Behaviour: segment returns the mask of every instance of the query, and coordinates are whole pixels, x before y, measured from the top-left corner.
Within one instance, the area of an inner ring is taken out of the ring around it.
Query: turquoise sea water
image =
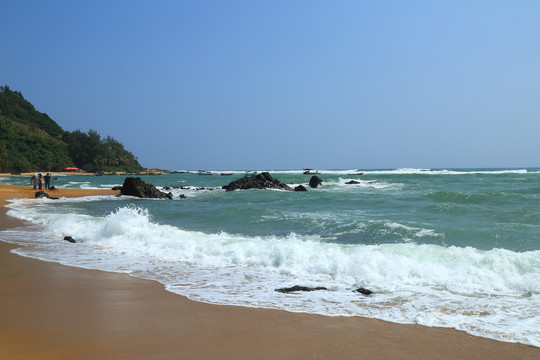
[[[319,170],[323,185],[313,190],[307,186],[310,176],[299,170],[269,172],[281,182],[308,187],[309,192],[289,192],[270,190],[250,190],[226,192],[220,187],[245,174],[237,170],[232,176],[185,174],[142,176],[143,180],[158,186],[182,186],[188,189],[173,189],[174,200],[147,200],[125,197],[110,197],[52,200],[20,200],[10,203],[10,214],[27,220],[33,224],[30,228],[1,232],[0,238],[28,246],[16,251],[20,254],[82,267],[124,272],[162,282],[168,290],[205,302],[281,309],[330,315],[367,316],[398,322],[457,328],[476,335],[540,346],[540,169],[454,169],[448,170],[399,169],[395,170],[365,170],[362,175],[353,175],[357,170]],[[52,184],[58,187],[85,188],[109,188],[122,183],[125,176],[58,177]],[[328,291],[288,294],[276,293],[275,288],[296,285],[328,287]],[[0,177],[0,183],[26,184],[28,179]],[[375,293],[368,297],[352,291],[359,287],[369,288]],[[61,239],[68,234],[79,242],[72,246]],[[345,184],[353,179],[359,184]]]

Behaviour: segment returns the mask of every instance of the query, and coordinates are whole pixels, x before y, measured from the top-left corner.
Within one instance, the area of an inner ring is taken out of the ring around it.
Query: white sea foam
[[[440,169],[418,168],[400,168],[396,169],[341,169],[343,170],[324,169],[312,170],[318,172],[313,175],[337,175],[342,176],[363,174],[361,175],[465,175],[484,174],[489,175],[512,174],[529,174],[540,173],[536,170],[518,169]],[[304,170],[261,170],[263,171],[267,171],[273,174],[303,174]]]
[[[346,245],[326,242],[317,236],[301,236],[293,233],[283,237],[254,237],[229,234],[186,231],[173,226],[157,224],[147,209],[134,206],[123,206],[103,217],[93,217],[68,210],[40,212],[35,207],[36,200],[19,200],[11,203],[10,214],[34,223],[33,227],[0,232],[1,239],[27,245],[16,253],[75,266],[130,273],[135,276],[158,280],[169,290],[203,302],[283,309],[291,311],[348,316],[366,316],[402,323],[417,323],[432,326],[454,327],[477,335],[540,346],[540,251],[518,253],[501,249],[483,251],[472,248],[447,247],[409,243],[370,245]],[[329,287],[329,291],[291,296],[275,292],[276,288],[298,284]],[[388,229],[402,229],[417,236],[438,236],[431,230],[387,222]],[[376,293],[372,296],[366,297],[352,291],[358,287],[368,287]],[[77,239],[77,244],[64,244],[62,238],[68,234]],[[76,201],[93,201],[85,198]]]
[[[406,168],[402,168],[398,169],[378,170],[368,170],[364,171],[364,174],[369,175],[468,175],[481,174],[490,175],[513,174],[527,174],[529,170],[523,169],[471,169],[458,170],[452,169],[428,169]]]
[[[437,232],[432,229],[428,229],[408,226],[401,224],[393,222],[385,222],[385,226],[391,229],[402,229],[409,233],[413,234],[413,237],[420,238],[428,236],[433,237],[444,237],[444,234],[437,233]]]
[[[327,189],[332,191],[336,189],[336,187],[342,190],[350,190],[354,191],[358,189],[371,190],[398,190],[402,188],[404,184],[398,183],[392,183],[384,181],[376,180],[364,180],[360,178],[356,177],[340,177],[334,180],[328,179],[324,180],[322,184],[316,189],[320,190],[318,191]],[[290,186],[294,187],[298,185],[302,185],[307,186],[307,183],[300,184],[293,184]],[[352,181],[355,183],[350,183]]]
[[[93,190],[99,189],[103,189],[104,187],[105,186],[97,185],[99,186],[94,185],[89,181],[70,181],[65,184],[61,186],[64,188],[77,189],[95,189]]]
[[[400,168],[396,169],[316,169],[312,170],[313,175],[337,175],[342,176],[363,174],[361,175],[463,175],[484,174],[489,175],[539,173],[539,170],[517,169],[440,169],[418,168]],[[291,174],[289,175],[303,174],[304,170],[297,169],[293,170],[254,170],[258,173],[265,171],[269,172],[272,174]],[[224,170],[222,171],[213,171],[213,173],[228,172],[228,173],[241,174],[245,173],[245,171],[230,171]]]
[[[403,184],[397,183],[391,183],[383,181],[373,180],[363,180],[355,178],[339,178],[338,182],[328,182],[329,186],[333,184],[348,188],[361,187],[359,188],[378,190],[398,190],[402,188]],[[346,184],[352,181],[357,182],[352,184]]]

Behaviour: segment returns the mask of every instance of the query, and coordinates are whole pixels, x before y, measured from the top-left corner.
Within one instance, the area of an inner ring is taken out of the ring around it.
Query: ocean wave
[[[223,232],[209,234],[195,231],[186,231],[174,226],[161,224],[154,219],[147,209],[133,205],[119,207],[104,217],[94,217],[83,214],[70,214],[69,208],[62,213],[51,212],[47,214],[24,211],[10,210],[10,214],[31,222],[42,224],[57,238],[69,235],[75,237],[83,244],[166,261],[181,261],[221,266],[234,265],[263,267],[269,270],[286,271],[297,276],[317,276],[325,274],[335,278],[348,279],[352,283],[365,282],[371,272],[369,283],[376,284],[383,273],[393,273],[380,284],[388,284],[398,278],[400,283],[404,282],[443,285],[458,288],[469,286],[469,290],[492,291],[512,290],[540,293],[540,273],[535,274],[532,270],[539,270],[540,251],[534,251],[518,253],[502,249],[485,251],[467,247],[445,247],[437,245],[402,243],[374,245],[342,244],[323,242],[318,235],[299,235],[292,233],[285,237],[269,236],[245,236]],[[393,222],[384,222],[383,226],[389,230],[405,231],[418,237],[437,235],[433,230],[409,226]],[[358,274],[359,264],[374,264],[374,271]],[[536,281],[517,286],[523,275],[532,276]],[[389,271],[389,263],[397,264],[396,268]],[[481,276],[471,277],[475,272]],[[486,282],[486,276],[492,279]]]
[[[389,244],[340,244],[326,241],[318,235],[248,236],[224,232],[210,233],[184,230],[176,226],[161,224],[147,208],[131,205],[121,206],[103,216],[92,216],[53,206],[46,213],[35,207],[36,200],[21,200],[11,203],[10,214],[38,225],[29,231],[22,229],[2,233],[2,237],[26,246],[16,251],[20,254],[76,266],[124,272],[160,281],[170,290],[200,301],[224,304],[277,308],[294,311],[347,316],[356,315],[373,317],[396,322],[455,327],[479,335],[509,341],[518,341],[540,346],[538,309],[540,305],[540,251],[516,252],[502,249],[480,250],[470,247],[443,246],[402,242]],[[287,285],[299,283],[328,287],[330,291],[320,294],[301,295],[292,297],[277,293],[273,289]],[[440,235],[429,229],[386,221],[381,225],[389,231],[413,234],[417,237]],[[367,287],[376,292],[374,297],[362,297],[351,291],[357,287]],[[76,239],[78,244],[60,244],[66,234]],[[516,324],[516,308],[520,309],[519,315],[524,321]]]
[[[314,169],[310,175],[335,175],[339,176],[354,175],[441,175],[474,175],[478,174],[491,175],[514,174],[535,174],[540,173],[540,170],[530,169],[479,169],[475,168],[455,169],[450,168],[446,169],[416,168],[398,168],[396,169]],[[305,175],[304,170],[296,169],[290,170],[254,170],[253,173],[258,173],[266,171],[272,174],[295,175]],[[244,174],[246,171],[230,171],[225,170],[221,171],[212,171],[216,173],[226,172],[236,174]]]
[[[533,200],[537,198],[539,193],[538,189],[529,189],[525,192],[521,193],[517,191],[511,193],[503,192],[492,192],[482,193],[466,194],[461,192],[449,191],[445,191],[431,192],[425,195],[428,198],[436,201],[442,203],[469,204],[494,203],[501,204],[501,201],[508,201],[512,200],[517,201],[522,201]]]
[[[482,194],[464,194],[460,192],[443,191],[441,192],[435,192],[427,194],[426,197],[430,198],[439,202],[448,202],[460,204],[467,204],[480,203],[488,199],[488,195]]]
[[[378,170],[368,170],[364,171],[364,175],[474,175],[479,174],[490,175],[513,174],[526,174],[530,172],[526,169],[432,169],[410,168],[399,168],[401,169]]]
[[[314,191],[321,190],[327,190],[334,191],[337,187],[341,190],[347,190],[354,191],[359,189],[366,190],[399,190],[405,185],[401,183],[394,183],[378,180],[364,180],[357,177],[340,177],[336,179],[323,179],[323,183]],[[308,186],[308,183],[294,184],[293,186],[301,185]]]

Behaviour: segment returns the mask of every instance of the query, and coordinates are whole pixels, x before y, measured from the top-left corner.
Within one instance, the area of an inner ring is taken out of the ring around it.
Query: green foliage
[[[25,99],[20,92],[11,91],[7,85],[0,87],[0,108],[4,116],[13,120],[29,126],[36,127],[44,131],[52,137],[60,137],[64,132],[61,127],[46,114],[36,111],[33,105]]]
[[[64,130],[46,114],[38,112],[19,92],[10,90],[8,86],[0,86],[0,172],[62,171],[65,167],[74,165],[87,171],[138,171],[143,169],[134,156],[124,148],[122,144],[111,137],[103,139],[94,129],[84,133],[78,130],[71,133]]]
[[[7,172],[27,172],[41,170],[59,171],[71,163],[66,144],[59,140],[51,137],[35,129],[30,131],[27,127],[15,122],[10,122],[6,116],[0,114],[0,171]]]
[[[103,140],[95,130],[90,129],[87,133],[83,133],[79,129],[65,136],[69,151],[72,156],[75,166],[85,169],[87,171],[125,171],[130,172],[139,171],[143,169],[133,155],[125,149],[123,145],[113,138],[109,136]]]

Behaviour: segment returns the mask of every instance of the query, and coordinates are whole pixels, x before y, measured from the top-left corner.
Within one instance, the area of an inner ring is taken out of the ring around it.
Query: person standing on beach
[[[49,172],[44,176],[45,188],[45,189],[49,189],[50,188],[50,184],[51,176]]]
[[[32,175],[32,176],[30,180],[30,184],[33,186],[33,190],[36,190],[37,188],[38,181],[37,176],[37,174],[36,174]]]
[[[38,175],[38,190],[41,191],[43,190],[43,177],[41,173],[39,174]]]

